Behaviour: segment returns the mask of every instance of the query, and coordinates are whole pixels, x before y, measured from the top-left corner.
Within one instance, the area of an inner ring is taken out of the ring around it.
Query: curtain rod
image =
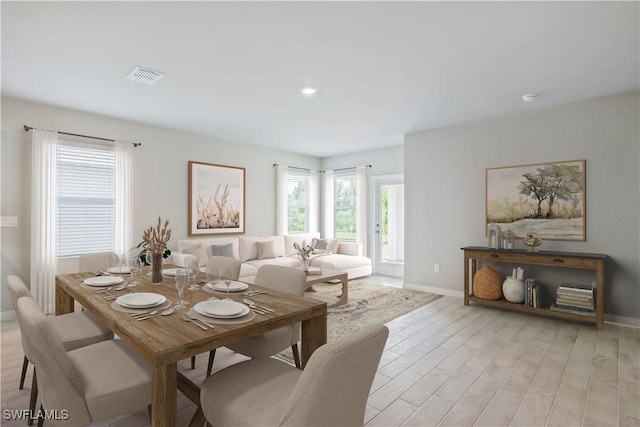
[[[57,133],[65,135],[79,137],[92,139],[106,141],[111,142],[115,142],[115,140],[106,138],[91,136],[66,132],[56,131]],[[28,132],[29,130],[38,129],[36,128],[25,125],[24,126],[24,130]],[[135,147],[138,147],[142,145],[142,143],[137,143],[135,142],[131,144]]]
[[[297,167],[292,166],[288,166],[288,168],[306,171],[310,171],[310,169]],[[337,171],[341,171],[353,169],[355,169],[358,167],[346,167],[348,168],[343,168],[335,169],[334,172]],[[370,164],[368,164],[363,167],[370,168],[373,166]],[[318,170],[317,172],[319,173],[323,173],[326,171],[322,170]],[[276,167],[280,165],[274,162],[273,167]]]

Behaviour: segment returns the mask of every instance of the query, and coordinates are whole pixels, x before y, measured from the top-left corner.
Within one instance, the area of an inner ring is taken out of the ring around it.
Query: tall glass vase
[[[162,266],[163,252],[151,252],[151,275],[152,283],[155,284],[162,283]]]

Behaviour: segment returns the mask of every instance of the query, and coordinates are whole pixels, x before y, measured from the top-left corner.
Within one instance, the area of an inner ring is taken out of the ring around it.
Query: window
[[[336,175],[334,181],[335,214],[334,219],[334,227],[335,237],[345,241],[356,241],[357,219],[357,179],[356,175],[351,174],[349,175]]]
[[[58,185],[57,240],[57,256],[62,257],[89,253],[113,251],[115,231],[114,208],[115,176],[115,155],[112,147],[61,142],[57,150]]]
[[[294,172],[289,171],[287,177],[287,218],[288,234],[303,233],[309,231],[309,195],[310,179],[309,174]]]

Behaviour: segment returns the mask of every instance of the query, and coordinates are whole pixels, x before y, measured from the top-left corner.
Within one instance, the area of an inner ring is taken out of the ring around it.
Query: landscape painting
[[[189,236],[204,235],[213,235],[239,233],[245,233],[245,168],[213,164],[189,161]]]
[[[536,232],[541,239],[586,241],[585,212],[585,160],[557,162],[486,169],[486,224],[496,223],[503,231],[512,230],[519,239],[529,233]]]

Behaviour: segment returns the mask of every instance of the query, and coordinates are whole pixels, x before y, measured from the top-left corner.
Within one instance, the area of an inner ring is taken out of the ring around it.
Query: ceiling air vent
[[[136,66],[129,74],[127,77],[128,79],[146,84],[151,85],[155,84],[158,80],[164,76],[164,74],[160,72],[149,69],[144,67]]]

